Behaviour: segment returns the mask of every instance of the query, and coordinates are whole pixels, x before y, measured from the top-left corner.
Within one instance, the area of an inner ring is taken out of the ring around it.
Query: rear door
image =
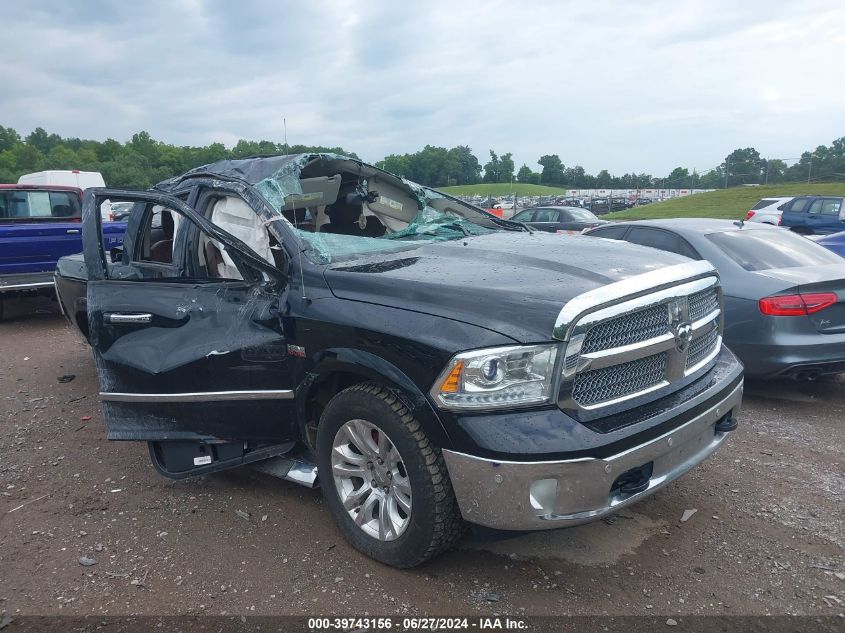
[[[84,204],[85,260],[88,274],[87,299],[90,337],[101,386],[102,408],[110,440],[148,440],[162,462],[175,442],[191,451],[188,456],[207,470],[233,463],[210,449],[197,457],[195,446],[226,445],[226,455],[241,463],[246,447],[266,447],[288,442],[296,436],[292,379],[287,354],[284,323],[278,307],[285,283],[284,274],[256,255],[246,245],[205,219],[179,199],[154,193],[137,193],[98,189],[87,191]],[[135,202],[129,221],[124,250],[110,256],[102,243],[99,206],[105,198]],[[204,255],[215,247],[233,266],[214,271]]]
[[[532,227],[545,232],[556,232],[559,228],[559,211],[555,209],[539,208],[534,210],[533,218],[530,224]]]
[[[807,227],[807,211],[812,199],[805,197],[796,197],[783,209],[782,218],[782,225],[792,228],[802,229]]]
[[[814,234],[828,234],[840,231],[845,225],[840,220],[841,198],[818,198],[811,203],[808,210],[808,225]]]

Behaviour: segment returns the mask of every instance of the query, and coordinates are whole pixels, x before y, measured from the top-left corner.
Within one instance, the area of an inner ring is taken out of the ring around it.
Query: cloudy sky
[[[267,0],[58,1],[5,0],[0,57],[0,123],[26,134],[38,125],[64,136],[125,140],[141,129],[168,143],[198,145],[219,141],[232,146],[239,138],[282,140],[282,119],[286,118],[289,142],[344,147],[373,162],[387,154],[417,151],[424,145],[470,145],[483,164],[490,147],[536,169],[535,160],[544,153],[558,153],[566,165],[580,164],[590,171],[666,173],[678,164],[703,171],[717,165],[732,148],[754,146],[766,157],[790,158],[845,134],[845,5],[839,0],[648,1],[514,2],[312,0],[304,3]]]

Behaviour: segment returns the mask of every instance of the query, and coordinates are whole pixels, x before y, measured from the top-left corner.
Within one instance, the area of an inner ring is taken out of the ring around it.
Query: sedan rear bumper
[[[605,458],[581,458],[559,461],[531,462],[496,461],[447,450],[443,453],[462,515],[468,521],[492,528],[507,530],[543,530],[586,523],[612,513],[654,492],[687,472],[713,453],[727,437],[728,431],[718,430],[729,426],[724,422],[738,417],[744,384],[740,383],[722,398],[684,424],[660,436]]]
[[[746,375],[758,377],[773,377],[777,376],[798,377],[845,372],[845,334],[825,334],[813,332],[808,334],[793,334],[779,335],[769,344],[729,344],[731,348],[743,361]]]

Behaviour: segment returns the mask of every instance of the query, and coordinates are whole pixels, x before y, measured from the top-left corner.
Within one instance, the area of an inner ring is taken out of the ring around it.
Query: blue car
[[[28,293],[42,293],[49,294],[53,292],[53,275],[59,258],[82,251],[81,189],[66,186],[0,184],[0,320],[2,320],[4,300]],[[109,248],[122,246],[126,223],[109,221],[102,223],[104,243]]]
[[[813,196],[797,196],[782,208],[781,226],[787,227],[798,233],[808,235],[823,235],[835,233],[845,230],[845,207],[842,196]]]
[[[822,236],[815,238],[811,238],[818,244],[822,246],[844,258],[845,258],[845,230],[837,233]]]

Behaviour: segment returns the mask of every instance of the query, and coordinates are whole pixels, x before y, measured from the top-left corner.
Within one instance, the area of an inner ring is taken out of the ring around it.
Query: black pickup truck
[[[450,547],[468,522],[504,530],[542,530],[599,519],[657,490],[708,457],[736,426],[743,386],[741,365],[722,343],[721,292],[717,272],[707,263],[612,240],[542,234],[348,157],[324,154],[268,157],[216,162],[162,183],[148,193],[89,189],[84,200],[84,256],[61,260],[55,279],[65,313],[90,341],[101,384],[102,410],[110,440],[147,441],[154,468],[167,477],[181,478],[249,463],[311,487],[318,475],[326,502],[341,532],[360,551],[399,568],[416,565]],[[123,247],[106,251],[101,242],[99,202],[105,200],[133,202]]]

